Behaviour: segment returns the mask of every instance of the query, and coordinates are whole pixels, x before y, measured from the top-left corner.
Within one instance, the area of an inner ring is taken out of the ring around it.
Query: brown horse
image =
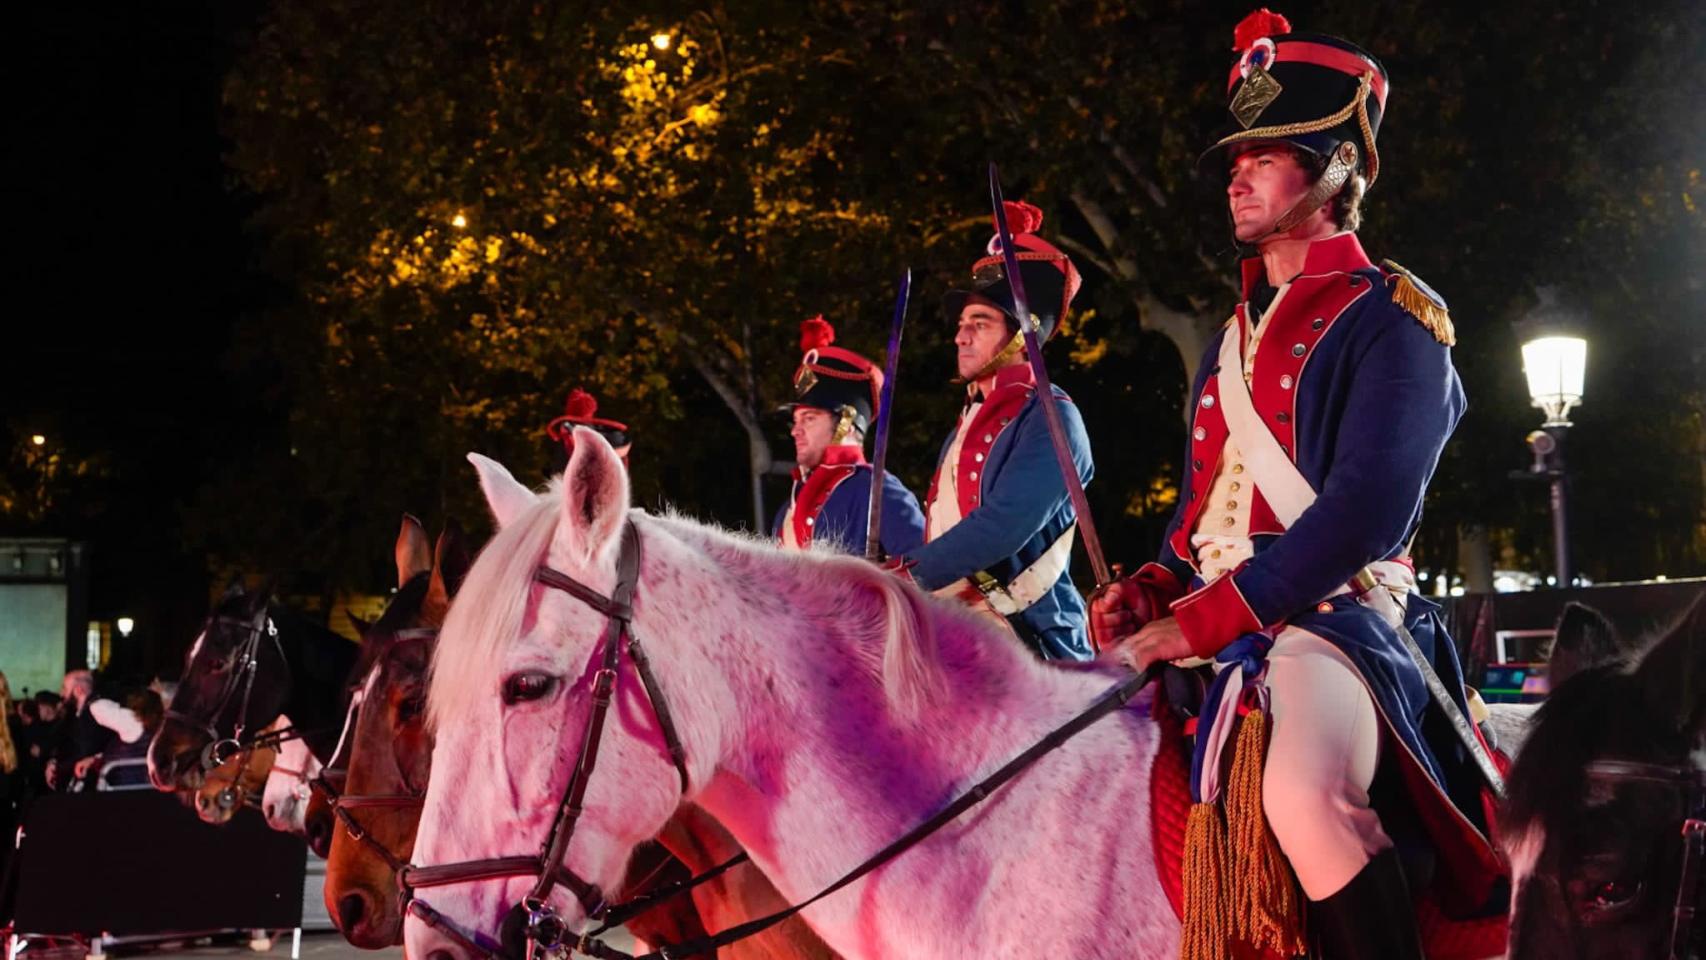
[[[204,822],[217,825],[227,823],[243,806],[260,807],[263,789],[277,758],[277,750],[269,746],[257,746],[251,750],[239,751],[205,774],[201,785],[195,792],[194,804],[197,815]],[[277,727],[276,721],[262,732],[270,732]]]
[[[1600,960],[1706,956],[1706,880],[1706,707],[1706,598],[1702,600],[1642,654],[1581,670],[1556,688],[1541,710],[1511,773],[1503,828],[1511,855],[1514,891],[1508,956],[1516,960]]]
[[[364,635],[360,707],[347,737],[348,762],[341,797],[331,802],[318,794],[320,809],[343,824],[332,839],[324,893],[327,910],[352,945],[373,949],[401,943],[403,914],[395,868],[411,857],[434,741],[422,714],[434,637],[469,561],[456,527],[446,529],[429,560],[424,531],[406,524],[396,547],[400,591],[386,612]],[[722,929],[787,905],[757,869],[744,865],[629,922],[628,929],[646,943],[676,943]],[[711,868],[740,852],[725,830],[693,808],[687,808],[653,844],[635,853],[622,899]],[[777,929],[722,952],[724,957],[754,960],[835,956],[796,918]]]

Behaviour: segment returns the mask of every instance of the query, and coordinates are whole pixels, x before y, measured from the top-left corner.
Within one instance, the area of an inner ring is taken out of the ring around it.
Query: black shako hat
[[[793,376],[795,400],[784,409],[802,405],[822,409],[841,418],[836,430],[836,442],[840,441],[849,428],[855,428],[862,434],[868,431],[878,409],[883,373],[870,360],[850,350],[833,346],[836,331],[820,314],[801,323],[800,347],[803,357]]]
[[[1386,70],[1372,55],[1344,39],[1320,34],[1293,33],[1287,18],[1263,8],[1247,16],[1235,29],[1234,50],[1239,55],[1228,76],[1230,124],[1219,130],[1216,141],[1201,157],[1198,165],[1224,164],[1230,151],[1243,143],[1281,140],[1325,158],[1336,157],[1353,172],[1360,171],[1372,186],[1381,168],[1375,143],[1389,92]],[[1354,157],[1343,145],[1354,144]]]
[[[1004,206],[1012,236],[1028,308],[1039,324],[1041,340],[1046,341],[1055,334],[1081,284],[1080,275],[1066,254],[1036,234],[1043,221],[1043,212],[1033,205],[1019,201],[1005,201]],[[976,296],[994,302],[1017,326],[1018,316],[997,235],[988,242],[985,256],[973,263],[971,289],[950,290],[943,298],[944,309],[949,323],[956,323],[967,302]]]

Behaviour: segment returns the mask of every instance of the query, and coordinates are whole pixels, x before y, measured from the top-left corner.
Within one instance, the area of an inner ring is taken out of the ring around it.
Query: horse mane
[[[555,481],[538,501],[496,532],[471,565],[447,616],[430,666],[427,720],[429,728],[436,729],[440,721],[462,715],[486,691],[493,689],[489,681],[507,649],[521,633],[537,565],[545,558],[559,517],[560,481]]]

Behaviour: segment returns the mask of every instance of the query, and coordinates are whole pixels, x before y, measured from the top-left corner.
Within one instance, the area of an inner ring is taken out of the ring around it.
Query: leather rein
[[[519,876],[537,876],[533,890],[510,913],[525,918],[526,960],[576,953],[605,960],[668,960],[711,952],[771,928],[882,866],[993,794],[996,790],[1099,719],[1122,707],[1158,673],[1154,665],[1121,680],[1076,714],[922,822],[809,899],[720,932],[661,948],[636,957],[596,939],[602,934],[663,901],[710,880],[748,859],[745,852],[691,879],[625,903],[611,904],[595,885],[578,876],[562,862],[582,811],[588,781],[596,763],[603,729],[618,679],[619,656],[625,648],[647,693],[685,796],[690,784],[684,752],[669,709],[637,637],[632,634],[632,601],[641,560],[638,532],[630,520],[623,528],[615,589],[609,597],[544,564],[535,569],[534,580],[569,593],[610,619],[598,652],[602,662],[595,679],[591,713],[575,768],[540,854],[466,861],[442,865],[404,867],[398,874],[409,913],[488,959],[506,957],[505,946],[476,931],[465,931],[412,892],[416,889]],[[597,928],[574,937],[547,900],[559,883],[573,893]]]

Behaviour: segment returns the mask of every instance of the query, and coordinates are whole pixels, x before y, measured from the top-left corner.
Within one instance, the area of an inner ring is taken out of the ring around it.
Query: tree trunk
[[[1483,525],[1463,525],[1458,528],[1458,565],[1462,572],[1466,592],[1484,594],[1493,592],[1493,566],[1487,531]]]

